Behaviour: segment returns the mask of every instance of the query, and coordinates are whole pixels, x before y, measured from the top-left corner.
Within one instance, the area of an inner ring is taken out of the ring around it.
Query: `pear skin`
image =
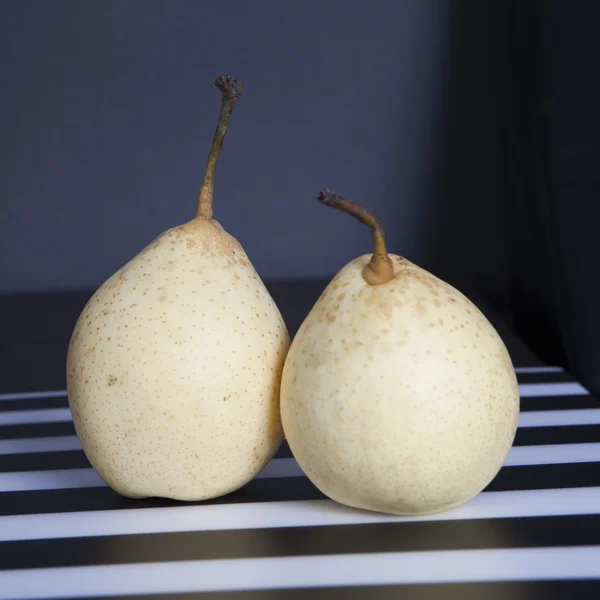
[[[218,497],[239,489],[256,475],[274,455],[283,440],[279,403],[281,373],[290,342],[283,317],[240,244],[212,218],[212,190],[214,169],[231,110],[239,94],[235,80],[222,79],[224,102],[194,220],[165,231],[100,286],[82,311],[72,333],[67,356],[67,391],[76,433],[93,468],[108,485],[123,496],[134,498],[156,496],[195,502]]]
[[[368,282],[374,254],[360,256],[343,267],[322,293],[295,336],[285,362],[281,391],[281,413],[285,436],[298,463],[315,486],[334,501],[353,507],[397,515],[418,515],[448,510],[472,499],[489,484],[501,468],[513,444],[519,417],[519,390],[515,372],[504,341],[480,310],[457,289],[406,259],[393,254],[385,255],[392,269],[390,279],[373,286]]]
[[[129,497],[162,496],[185,500],[200,500],[222,495],[241,487],[263,468],[280,446],[283,436],[279,413],[279,380],[289,342],[286,326],[275,304],[239,243],[214,222],[196,219],[164,233],[104,283],[90,299],[75,327],[67,356],[68,394],[76,431],[93,467],[112,488]]]

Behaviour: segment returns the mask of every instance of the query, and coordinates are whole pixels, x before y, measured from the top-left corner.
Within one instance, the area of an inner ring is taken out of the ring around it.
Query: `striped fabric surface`
[[[76,438],[65,392],[0,394],[0,598],[154,598],[285,599],[323,598],[380,599],[565,598],[600,597],[600,403],[562,369],[550,367],[517,368],[521,394],[521,416],[515,444],[502,470],[486,490],[467,504],[446,513],[415,518],[392,517],[350,509],[328,500],[306,479],[286,444],[255,480],[230,496],[206,502],[188,504],[162,499],[128,500],[109,489],[91,468]]]

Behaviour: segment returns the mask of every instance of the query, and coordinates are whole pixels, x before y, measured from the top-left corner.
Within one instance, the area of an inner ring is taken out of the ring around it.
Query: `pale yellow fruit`
[[[190,501],[219,497],[242,487],[268,463],[283,441],[279,404],[281,373],[290,342],[284,319],[240,244],[212,218],[214,173],[230,117],[243,90],[239,81],[222,73],[213,82],[222,94],[221,110],[193,220],[164,232],[98,288],[81,313],[72,334],[67,355],[67,392],[76,432],[92,466],[108,485],[126,497],[158,496]]]
[[[326,495],[342,504],[386,513],[412,515],[438,512],[460,505],[477,495],[496,476],[512,446],[519,417],[519,390],[513,365],[502,339],[478,308],[456,289],[402,257],[390,255],[395,276],[386,283],[371,286],[362,275],[372,255],[364,255],[346,265],[329,284],[295,336],[284,366],[281,393],[282,421],[286,438],[296,459],[310,480]]]
[[[162,496],[183,500],[200,500],[223,495],[244,485],[265,466],[283,441],[279,404],[280,375],[290,340],[282,316],[239,243],[212,220],[195,219],[165,232],[110,278],[95,293],[83,311],[74,330],[68,352],[67,367],[68,396],[76,431],[92,466],[111,488],[128,497]]]

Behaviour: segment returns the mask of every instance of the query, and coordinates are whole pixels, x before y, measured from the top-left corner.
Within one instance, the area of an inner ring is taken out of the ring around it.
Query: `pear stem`
[[[208,157],[203,180],[197,200],[196,217],[208,220],[212,219],[213,211],[214,174],[231,115],[243,90],[242,84],[231,76],[221,73],[214,81],[214,86],[221,91],[222,95],[221,107],[217,125],[212,144]]]
[[[363,270],[363,278],[371,285],[378,285],[386,283],[391,280],[394,276],[393,264],[387,252],[385,241],[385,236],[382,225],[376,217],[361,206],[345,199],[337,194],[332,192],[327,188],[323,188],[317,197],[318,201],[325,205],[338,209],[354,217],[364,224],[371,228],[374,251],[370,260]]]

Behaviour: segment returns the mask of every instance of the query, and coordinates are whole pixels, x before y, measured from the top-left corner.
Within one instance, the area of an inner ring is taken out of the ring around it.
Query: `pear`
[[[221,111],[198,200],[195,218],[165,231],[103,283],[87,303],[77,321],[69,343],[66,369],[68,398],[77,435],[93,468],[112,489],[129,498],[158,496],[185,501],[197,501],[222,496],[243,486],[267,464],[284,440],[278,404],[281,374],[290,341],[283,317],[239,242],[212,218],[214,173],[230,117],[243,88],[239,81],[222,74],[213,83],[222,93]]]
[[[353,215],[372,229],[374,251],[346,264],[326,287],[295,335],[286,359],[282,379],[280,403],[284,433],[295,458],[312,483],[328,497],[344,505],[384,513],[407,516],[441,512],[468,502],[489,484],[504,463],[514,441],[520,408],[518,383],[511,359],[501,337],[479,309],[460,291],[403,257],[387,253],[383,229],[379,221],[363,208],[325,189],[318,196],[320,202]]]

